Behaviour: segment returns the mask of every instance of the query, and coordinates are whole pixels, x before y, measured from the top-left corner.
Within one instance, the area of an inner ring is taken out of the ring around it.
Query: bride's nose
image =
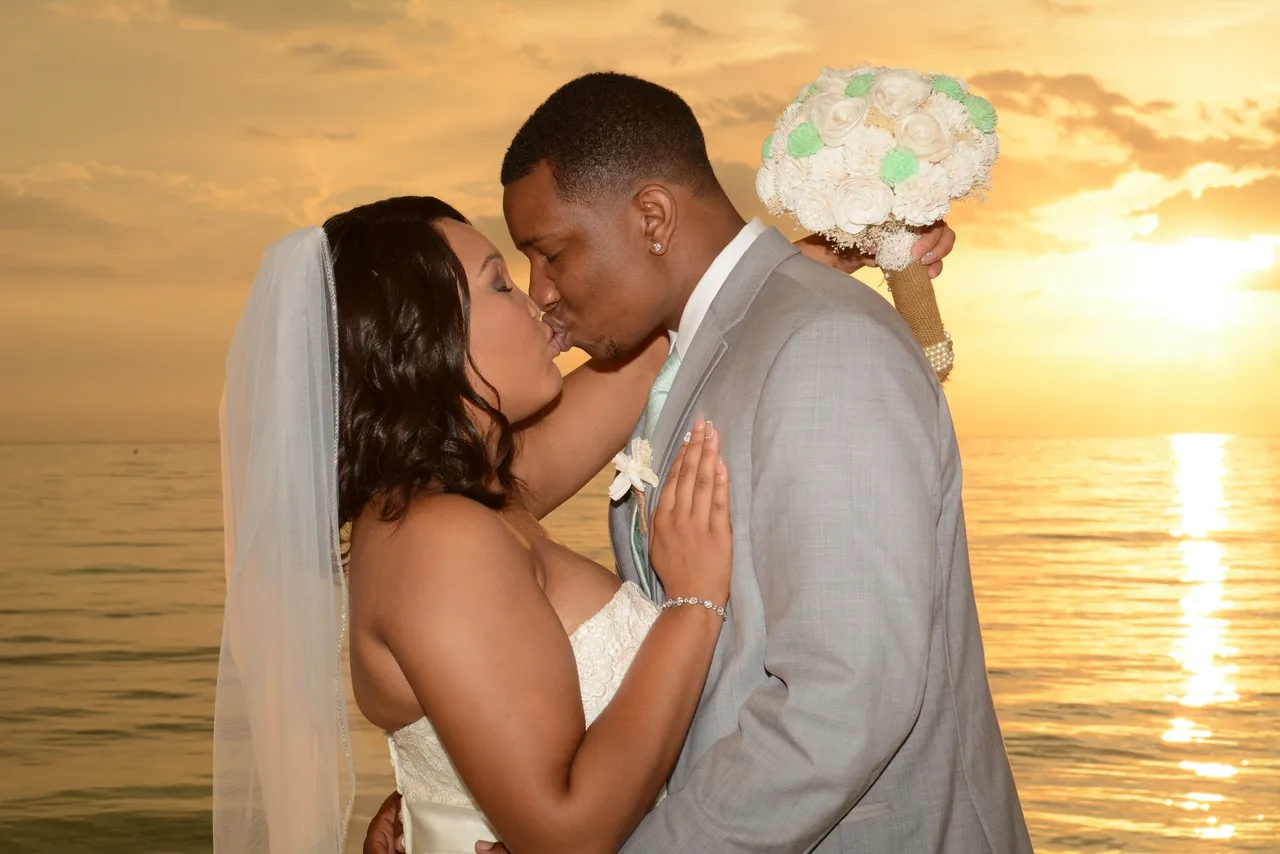
[[[531,318],[536,321],[540,321],[541,311],[531,296],[527,293],[525,293],[525,300],[527,309]]]

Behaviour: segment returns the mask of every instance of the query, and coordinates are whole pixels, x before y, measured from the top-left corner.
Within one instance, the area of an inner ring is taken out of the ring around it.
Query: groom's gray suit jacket
[[[697,415],[709,416],[722,432],[723,454],[730,472],[735,553],[729,614],[693,724],[665,800],[640,824],[623,854],[720,854],[727,852],[1022,853],[1031,847],[989,689],[967,555],[957,441],[941,387],[908,329],[889,302],[865,286],[800,255],[780,233],[770,228],[752,245],[719,292],[687,351],[654,433],[655,470],[663,478],[681,438]],[[610,532],[621,576],[640,579],[629,548],[630,497],[610,511]],[[649,586],[661,600],[660,584],[647,572]]]

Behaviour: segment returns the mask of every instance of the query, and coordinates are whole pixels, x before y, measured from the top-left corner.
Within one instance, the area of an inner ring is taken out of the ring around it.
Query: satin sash
[[[480,840],[494,842],[499,840],[481,812],[473,808],[434,803],[410,803],[406,801],[402,803],[402,820],[405,831],[405,842],[406,854],[474,854],[475,843]]]

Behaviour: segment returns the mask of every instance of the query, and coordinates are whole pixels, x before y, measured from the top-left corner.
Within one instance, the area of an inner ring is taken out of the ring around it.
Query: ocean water
[[[1280,851],[1280,439],[1195,435],[1131,440],[971,440],[963,443],[971,557],[993,689],[1036,851],[1177,854]],[[211,722],[223,586],[217,446],[201,444],[0,445],[0,853],[208,852]],[[611,566],[604,524],[607,474],[603,474],[548,522],[565,543]],[[357,851],[366,817],[392,786],[383,740],[353,715],[361,796],[350,850]]]

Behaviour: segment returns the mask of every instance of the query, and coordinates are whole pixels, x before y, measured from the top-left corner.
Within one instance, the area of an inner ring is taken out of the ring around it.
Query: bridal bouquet
[[[827,68],[788,106],[765,141],[756,182],[757,195],[773,214],[790,213],[804,228],[823,235],[838,246],[873,253],[886,276],[893,299],[941,380],[949,374],[954,360],[950,336],[943,328],[931,282],[922,264],[911,260],[910,250],[921,230],[945,217],[952,201],[983,195],[989,187],[991,168],[998,155],[997,116],[990,102],[974,93],[958,78],[903,69],[863,67],[842,70]]]

